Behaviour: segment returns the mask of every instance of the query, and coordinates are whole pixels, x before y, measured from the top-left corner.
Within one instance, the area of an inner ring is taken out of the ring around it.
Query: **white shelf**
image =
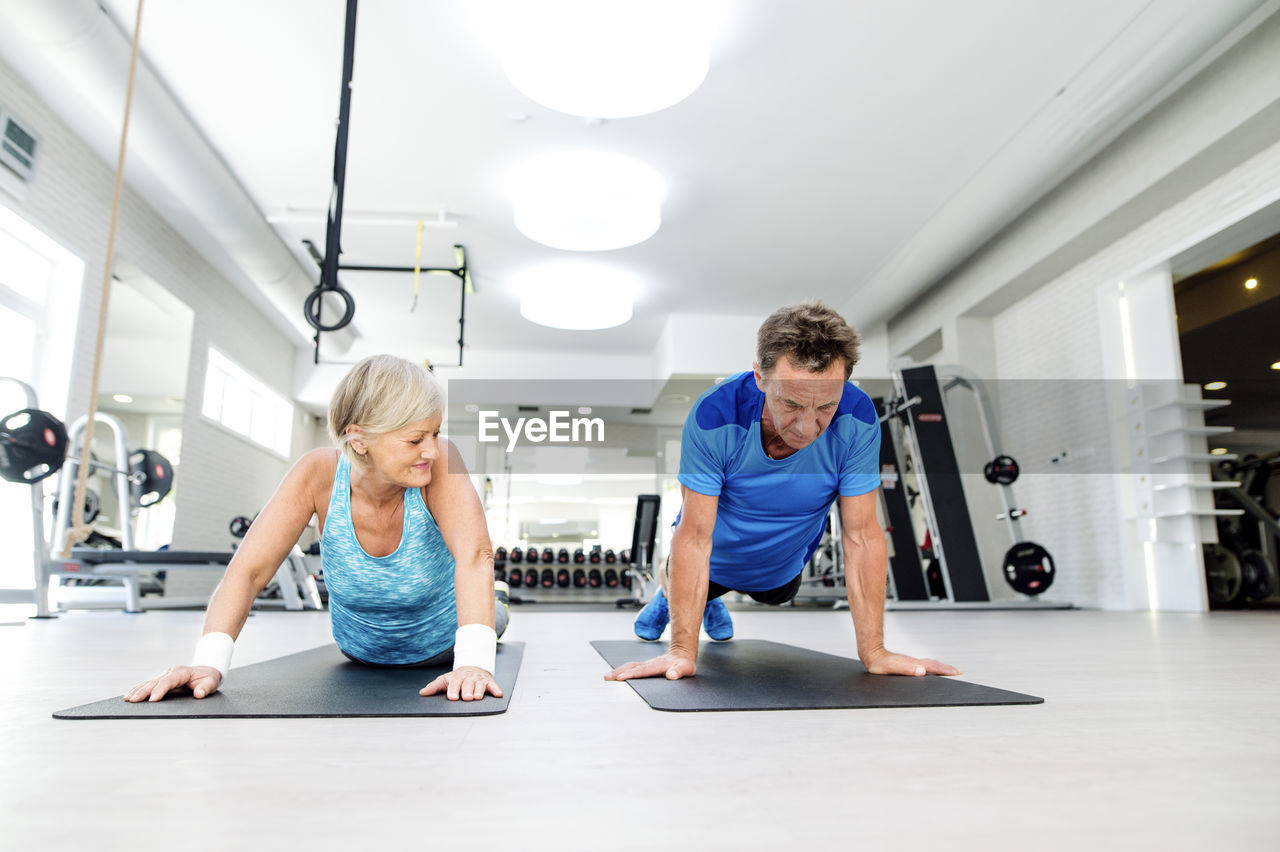
[[[1190,482],[1160,485],[1153,487],[1153,492],[1163,492],[1184,489],[1221,490],[1240,486],[1240,482],[1222,481],[1212,481],[1210,482]]]
[[[1230,433],[1235,431],[1235,427],[1227,426],[1196,426],[1194,427],[1177,427],[1150,434],[1152,438],[1160,437],[1179,433],[1187,435],[1198,436],[1210,436]]]
[[[1155,517],[1159,519],[1192,516],[1217,517],[1224,517],[1241,516],[1245,513],[1243,509],[1214,509],[1208,510],[1180,511],[1156,513]]]
[[[1171,407],[1179,407],[1196,410],[1209,410],[1223,407],[1231,404],[1231,400],[1215,399],[1201,399],[1197,400],[1185,399],[1181,399],[1160,403],[1147,409],[1149,412]]]
[[[1239,459],[1239,455],[1230,453],[1216,455],[1192,453],[1181,454],[1157,457],[1151,460],[1150,464],[1155,465],[1165,464],[1173,461],[1182,460],[1198,462],[1214,462]]]

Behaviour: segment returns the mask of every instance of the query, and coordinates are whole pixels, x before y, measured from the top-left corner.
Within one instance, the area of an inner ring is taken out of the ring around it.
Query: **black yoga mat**
[[[672,682],[662,677],[626,681],[653,709],[671,711],[785,710],[1032,704],[1044,703],[1042,698],[938,676],[912,677],[870,675],[859,661],[773,642],[737,639],[722,643],[705,643],[700,646],[697,676]],[[601,641],[590,643],[613,668],[632,661],[643,661],[666,652],[666,644],[633,640]]]
[[[53,713],[57,719],[212,718],[236,717],[245,718],[447,716],[478,716],[504,713],[513,693],[525,645],[521,642],[498,643],[495,677],[504,697],[487,696],[480,701],[450,701],[442,695],[423,697],[417,691],[452,667],[375,668],[350,662],[334,644],[231,670],[221,690],[199,701],[184,691],[158,702],[128,703],[119,696]]]

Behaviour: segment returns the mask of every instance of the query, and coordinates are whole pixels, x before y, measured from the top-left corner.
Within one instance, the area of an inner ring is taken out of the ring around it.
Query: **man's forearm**
[[[696,660],[702,616],[705,609],[709,575],[709,549],[704,552],[695,544],[674,542],[669,567],[667,598],[671,616],[671,650]]]
[[[843,543],[847,595],[854,624],[859,657],[865,662],[884,649],[883,619],[887,565],[887,551],[882,536],[871,539],[845,539]]]

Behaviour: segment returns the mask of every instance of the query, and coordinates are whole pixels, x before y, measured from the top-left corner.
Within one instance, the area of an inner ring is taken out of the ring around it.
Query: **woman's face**
[[[398,430],[370,437],[364,441],[366,449],[365,459],[368,472],[376,474],[381,479],[408,488],[423,488],[431,482],[433,465],[439,455],[438,437],[443,415],[438,415],[416,422]]]

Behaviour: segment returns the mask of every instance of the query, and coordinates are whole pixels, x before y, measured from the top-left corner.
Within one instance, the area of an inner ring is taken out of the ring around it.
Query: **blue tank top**
[[[340,454],[321,540],[321,551],[324,580],[328,593],[333,637],[342,651],[365,662],[385,664],[419,663],[452,647],[457,627],[454,576],[454,560],[418,488],[407,488],[404,495],[402,538],[396,550],[385,557],[369,556],[356,538],[351,515],[350,464],[345,455]]]

